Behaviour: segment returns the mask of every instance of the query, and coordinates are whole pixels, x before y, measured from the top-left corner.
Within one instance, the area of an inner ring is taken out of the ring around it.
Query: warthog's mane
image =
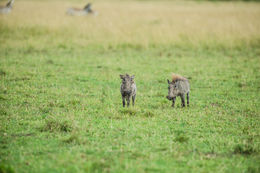
[[[182,75],[174,74],[173,72],[172,77],[172,81],[173,83],[180,80],[184,81],[187,80],[186,78],[181,76]]]

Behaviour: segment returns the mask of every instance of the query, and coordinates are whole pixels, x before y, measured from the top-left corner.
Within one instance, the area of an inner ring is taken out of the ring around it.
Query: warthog
[[[13,3],[14,3],[14,0],[10,0],[5,6],[0,6],[0,13],[2,14],[6,14],[11,12]]]
[[[177,96],[180,96],[182,101],[182,107],[185,107],[185,94],[187,94],[187,106],[189,106],[189,97],[190,87],[188,79],[185,78],[179,75],[173,74],[172,77],[172,81],[171,83],[168,79],[168,96],[166,96],[167,99],[172,101],[172,106],[173,108],[175,104],[175,100]]]
[[[132,76],[130,76],[127,74],[123,75],[120,75],[120,77],[122,80],[120,91],[122,96],[122,99],[123,107],[125,107],[125,98],[127,102],[127,106],[128,108],[130,104],[130,100],[132,97],[132,104],[134,107],[135,101],[135,100],[137,89],[136,85],[134,81],[134,75]]]

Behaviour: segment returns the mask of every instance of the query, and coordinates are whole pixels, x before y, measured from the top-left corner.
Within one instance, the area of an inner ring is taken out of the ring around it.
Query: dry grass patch
[[[181,42],[194,45],[203,42],[207,44],[211,44],[224,43],[230,46],[237,44],[241,41],[248,43],[255,39],[260,39],[260,24],[259,20],[260,16],[260,4],[256,3],[243,3],[245,2],[234,3],[230,2],[216,3],[175,2],[166,1],[152,2],[139,2],[125,1],[127,2],[115,1],[110,2],[104,1],[98,1],[93,4],[93,8],[100,12],[97,17],[90,16],[78,17],[67,16],[65,13],[67,8],[73,6],[84,6],[81,2],[59,1],[35,1],[26,0],[22,1],[16,1],[13,13],[7,16],[0,16],[2,26],[7,26],[14,29],[14,33],[17,31],[13,28],[19,29],[19,31],[31,29],[30,35],[24,35],[24,39],[27,39],[30,43],[32,35],[42,35],[42,41],[47,43],[51,41],[46,39],[46,34],[53,34],[57,40],[65,42],[69,40],[80,45],[93,44],[120,44],[125,43],[136,44],[146,46],[153,44],[169,44]],[[43,28],[41,30],[37,29],[39,27]]]

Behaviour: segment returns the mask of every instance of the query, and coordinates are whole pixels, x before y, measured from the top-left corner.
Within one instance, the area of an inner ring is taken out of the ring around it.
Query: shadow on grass
[[[73,132],[75,133],[71,132],[73,133],[69,135],[70,136],[66,138],[61,141],[67,144],[79,145],[84,144],[82,145],[87,144],[87,139],[82,136],[80,136],[80,134],[76,132],[77,133]]]
[[[14,169],[10,166],[2,163],[0,163],[0,173],[15,173]]]
[[[76,134],[72,134],[67,138],[62,141],[66,143],[80,144],[80,140],[78,135]]]
[[[175,130],[176,136],[174,140],[174,141],[182,143],[188,142],[189,138],[185,135],[185,132],[181,130],[177,130],[176,132]]]
[[[128,108],[130,109],[124,109],[120,110],[120,113],[124,115],[128,115],[133,116],[137,115],[138,112],[136,112],[138,111],[132,108]]]
[[[254,146],[249,145],[245,145],[239,144],[235,146],[234,149],[233,153],[236,154],[246,155],[250,155],[258,152],[252,147]]]
[[[133,108],[128,108],[130,109],[126,109],[120,110],[120,113],[124,115],[133,116],[148,117],[154,117],[155,115],[152,111],[146,110],[137,110]]]
[[[90,161],[87,165],[85,169],[85,171],[86,173],[101,172],[110,172],[110,168],[111,162],[110,160],[101,159],[101,160],[91,162]]]
[[[144,117],[153,117],[156,115],[152,112],[147,110],[146,110],[142,111],[142,112],[141,116]]]
[[[48,132],[70,132],[74,130],[75,128],[73,124],[72,125],[71,121],[55,118],[49,118],[51,119],[46,119],[45,123],[40,129],[41,132],[47,131]]]
[[[5,76],[6,74],[6,72],[5,71],[0,69],[0,76]]]
[[[183,135],[177,135],[179,136],[175,137],[175,141],[178,142],[182,143],[187,142],[188,142],[189,138]]]

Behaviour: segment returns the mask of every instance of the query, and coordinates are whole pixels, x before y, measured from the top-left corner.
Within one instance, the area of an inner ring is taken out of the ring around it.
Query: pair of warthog
[[[189,106],[189,97],[190,87],[188,79],[176,74],[173,74],[172,77],[172,81],[167,80],[168,82],[168,96],[166,96],[167,99],[171,101],[172,101],[172,107],[174,107],[176,98],[178,96],[180,96],[182,101],[182,107],[185,107],[185,95],[187,95],[187,106]],[[136,85],[134,81],[134,75],[132,76],[126,74],[124,75],[120,75],[120,77],[122,80],[120,90],[122,97],[123,108],[124,106],[125,108],[125,99],[127,103],[127,105],[129,108],[131,98],[132,100],[132,104],[134,107],[137,89]]]

